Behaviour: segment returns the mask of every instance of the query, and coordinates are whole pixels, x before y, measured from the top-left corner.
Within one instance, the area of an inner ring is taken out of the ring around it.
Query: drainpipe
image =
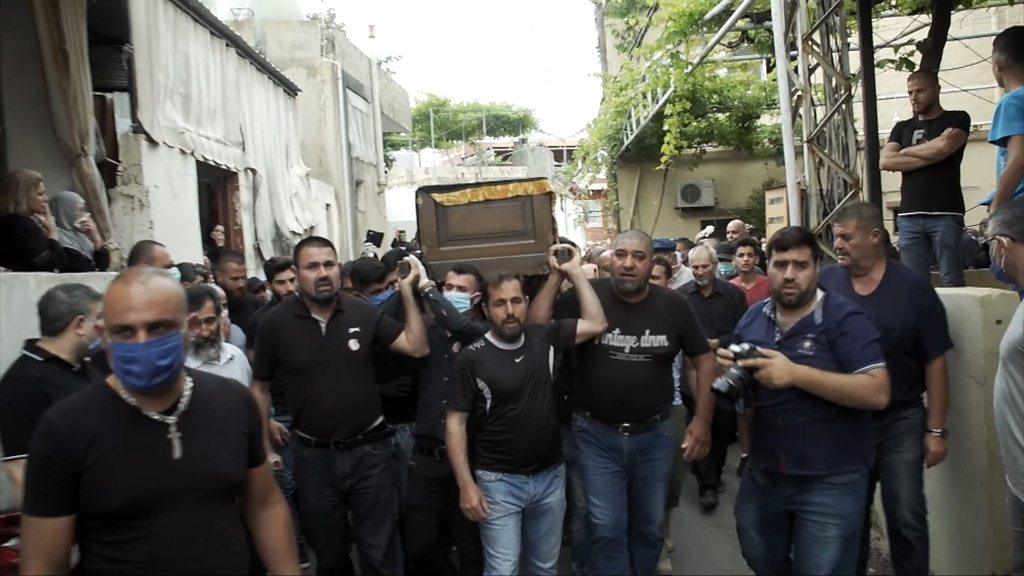
[[[386,182],[385,168],[386,168],[383,138],[382,109],[380,99],[380,75],[381,71],[377,58],[371,58],[371,84],[372,106],[374,118],[374,133],[377,156],[377,193],[383,192]]]
[[[352,203],[353,196],[352,192],[353,184],[351,157],[348,134],[347,113],[347,97],[341,65],[338,61],[331,61],[334,69],[338,99],[339,136],[340,152],[340,188],[342,215],[342,233],[345,240],[345,254],[348,261],[355,258],[354,242],[356,226],[355,219],[355,209]]]

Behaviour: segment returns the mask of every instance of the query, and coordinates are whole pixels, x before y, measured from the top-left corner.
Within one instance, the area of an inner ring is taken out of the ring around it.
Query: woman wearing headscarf
[[[86,208],[84,199],[73,191],[61,191],[49,199],[50,210],[57,228],[58,240],[64,249],[66,260],[62,272],[106,271],[109,266],[111,256],[100,235],[96,226]]]
[[[0,190],[0,267],[16,272],[29,272],[33,271],[56,272],[61,270],[65,263],[64,251],[58,240],[58,233],[54,219],[50,213],[43,179],[40,173],[29,170],[16,170],[7,174]]]

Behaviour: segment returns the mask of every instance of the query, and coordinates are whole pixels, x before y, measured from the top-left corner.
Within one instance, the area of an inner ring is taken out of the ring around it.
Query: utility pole
[[[857,9],[863,104],[865,155],[865,183],[870,203],[883,211],[879,163],[880,159],[875,72],[872,12],[873,4],[872,0],[857,0]]]
[[[432,107],[429,111],[430,131],[431,145],[431,149],[436,149],[435,144],[434,121],[434,116]]]
[[[482,139],[486,139],[487,137],[487,132],[486,113],[482,113]]]

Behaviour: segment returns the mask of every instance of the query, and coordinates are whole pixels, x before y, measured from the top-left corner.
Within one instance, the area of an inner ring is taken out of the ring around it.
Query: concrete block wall
[[[941,288],[937,290],[945,307],[955,347],[948,355],[950,382],[950,404],[947,425],[950,431],[948,458],[940,465],[925,472],[925,489],[929,513],[931,569],[934,574],[1007,574],[1009,569],[1009,546],[1005,504],[1005,477],[995,436],[993,413],[993,382],[998,362],[999,343],[1019,302],[1014,292],[989,288]]]
[[[117,274],[109,272],[98,272],[69,274],[0,272],[0,373],[6,372],[7,367],[17,358],[26,339],[39,337],[39,325],[36,305],[39,298],[47,290],[61,283],[79,283],[87,285],[102,293]]]

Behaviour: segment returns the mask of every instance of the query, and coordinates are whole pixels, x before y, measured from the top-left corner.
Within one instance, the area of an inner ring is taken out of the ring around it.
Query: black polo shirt
[[[256,335],[263,319],[279,302],[276,298],[271,300],[258,309],[251,317],[249,321],[249,328],[253,337],[247,338],[246,343],[247,352],[251,354],[255,348]],[[289,415],[289,411],[284,391],[279,383],[272,381],[269,384],[271,396],[271,405],[274,411],[275,416]],[[297,296],[293,295],[285,298],[297,298]]]
[[[253,379],[266,382],[278,382],[284,390],[295,428],[305,434],[323,440],[342,440],[359,434],[374,424],[382,416],[371,351],[373,343],[389,347],[404,329],[401,324],[383,315],[369,303],[350,298],[337,298],[333,315],[323,323],[313,316],[301,297],[286,299],[265,315],[258,329],[253,368]]]
[[[58,401],[85,387],[93,375],[87,364],[76,367],[38,346],[38,339],[31,339],[26,341],[20,356],[14,361],[0,380],[0,439],[5,457],[27,454],[31,435],[47,410]]]
[[[747,310],[747,306],[745,293],[739,288],[724,280],[716,277],[713,281],[713,287],[710,294],[706,298],[695,281],[690,281],[676,290],[686,298],[699,322],[705,335],[711,339],[718,339],[721,347],[731,345],[733,338],[733,332],[737,324]]]

